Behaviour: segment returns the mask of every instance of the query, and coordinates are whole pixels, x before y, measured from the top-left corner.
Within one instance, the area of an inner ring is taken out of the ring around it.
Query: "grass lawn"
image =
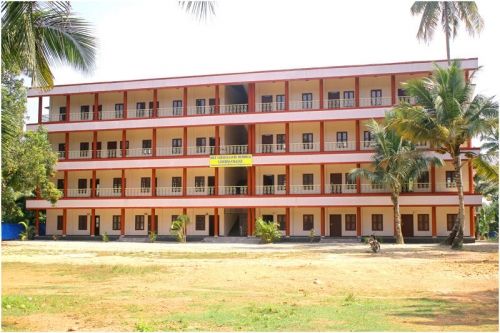
[[[470,251],[456,252],[434,245],[413,245],[405,247],[385,245],[380,255],[371,255],[365,245],[340,246],[336,244],[258,246],[249,244],[229,245],[220,248],[215,244],[177,246],[170,244],[93,243],[63,242],[14,242],[2,247],[2,327],[4,331],[66,330],[209,331],[429,331],[439,330],[462,331],[498,331],[498,259],[497,244],[471,245]]]

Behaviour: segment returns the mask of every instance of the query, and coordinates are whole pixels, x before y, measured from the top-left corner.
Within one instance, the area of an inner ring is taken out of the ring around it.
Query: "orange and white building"
[[[401,83],[409,79],[429,76],[435,63],[445,67],[446,61],[417,61],[411,62],[268,71],[64,85],[56,86],[48,91],[31,88],[28,97],[38,99],[38,122],[27,126],[29,131],[43,125],[48,131],[49,139],[59,158],[54,179],[64,196],[54,206],[42,199],[27,200],[28,209],[46,211],[46,235],[78,236],[119,235],[145,236],[153,230],[161,237],[170,235],[171,222],[180,214],[187,214],[191,221],[187,230],[188,236],[247,236],[253,233],[257,216],[278,222],[284,235],[293,237],[313,234],[328,237],[352,237],[368,235],[394,236],[393,210],[388,190],[361,179],[350,181],[346,175],[355,167],[369,167],[373,149],[371,135],[365,124],[371,119],[382,119],[385,113],[402,100],[413,102],[404,92]],[[445,167],[429,169],[427,174],[409,183],[400,200],[405,237],[438,237],[447,235],[457,214],[458,201],[450,157],[439,155],[447,161]],[[474,193],[472,168],[469,164],[463,170],[466,211],[465,236],[474,236],[474,206],[481,205],[481,196]],[[247,155],[248,166],[210,167],[209,160],[212,155]],[[478,58],[460,59],[467,78],[478,68]],[[436,154],[425,141],[418,146],[429,154]]]

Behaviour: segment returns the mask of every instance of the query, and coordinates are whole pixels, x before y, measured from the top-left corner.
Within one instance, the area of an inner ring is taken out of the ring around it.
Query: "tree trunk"
[[[444,4],[445,16],[445,27],[446,25],[445,31],[446,47],[447,55],[447,59],[448,65],[451,65],[450,48],[450,44],[449,40],[450,38],[449,19],[448,20],[449,10],[448,4],[445,0]]]
[[[404,239],[402,233],[401,217],[399,203],[399,195],[394,193],[391,195],[391,199],[393,203],[394,218],[396,243],[399,244],[404,244]]]
[[[448,245],[451,245],[452,249],[458,249],[462,248],[463,244],[464,224],[465,217],[464,196],[463,189],[462,178],[460,154],[458,152],[453,158],[453,163],[455,170],[455,176],[456,186],[458,191],[459,205],[458,217],[455,222],[452,230],[449,237],[443,242]]]

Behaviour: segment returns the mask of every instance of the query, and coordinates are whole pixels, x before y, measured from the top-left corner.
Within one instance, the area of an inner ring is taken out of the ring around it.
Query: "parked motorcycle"
[[[380,244],[377,239],[376,239],[374,235],[371,235],[369,240],[368,242],[371,247],[371,248],[374,253],[378,253],[380,250]]]

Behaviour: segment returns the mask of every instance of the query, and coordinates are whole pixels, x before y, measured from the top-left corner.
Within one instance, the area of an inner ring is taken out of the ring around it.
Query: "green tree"
[[[464,73],[455,61],[448,69],[437,67],[430,78],[410,80],[403,85],[407,94],[416,98],[418,104],[413,106],[406,103],[402,103],[394,109],[395,116],[391,121],[391,126],[404,138],[414,142],[427,141],[431,143],[437,152],[450,155],[454,167],[459,203],[458,219],[445,243],[456,249],[463,246],[464,212],[464,199],[462,177],[462,167],[469,161],[461,162],[465,159],[478,156],[470,152],[463,153],[462,146],[475,137],[489,133],[498,126],[498,103],[491,98],[480,95],[473,96],[473,86],[464,80]]]
[[[391,200],[393,204],[394,220],[396,232],[396,243],[400,244],[404,244],[404,239],[402,234],[401,217],[399,202],[400,194],[408,187],[411,180],[415,180],[429,169],[430,164],[434,164],[441,165],[440,159],[424,156],[422,151],[416,149],[415,145],[409,141],[402,138],[394,131],[388,128],[386,125],[377,123],[374,119],[367,125],[374,136],[375,146],[375,152],[372,158],[372,162],[373,170],[361,168],[353,169],[350,174],[351,178],[363,177],[369,180],[372,184],[381,185],[390,189],[391,193]],[[386,118],[386,124],[392,115],[387,113]]]
[[[260,217],[256,219],[255,227],[256,225],[255,236],[260,237],[263,243],[271,243],[280,239],[281,238],[281,234],[278,223],[270,221],[265,221]]]
[[[450,61],[450,38],[454,39],[456,36],[462,21],[468,33],[473,36],[480,33],[484,25],[483,20],[480,15],[476,3],[472,1],[416,1],[411,7],[411,11],[412,15],[421,15],[421,19],[417,35],[418,39],[428,42],[433,39],[433,35],[439,24],[445,33],[447,57],[449,63]]]
[[[187,232],[186,233],[187,224],[189,224],[190,220],[188,215],[179,215],[176,220],[172,222],[171,226],[171,230],[172,234],[174,234],[179,242],[183,242],[184,243],[186,242],[186,238]]]

